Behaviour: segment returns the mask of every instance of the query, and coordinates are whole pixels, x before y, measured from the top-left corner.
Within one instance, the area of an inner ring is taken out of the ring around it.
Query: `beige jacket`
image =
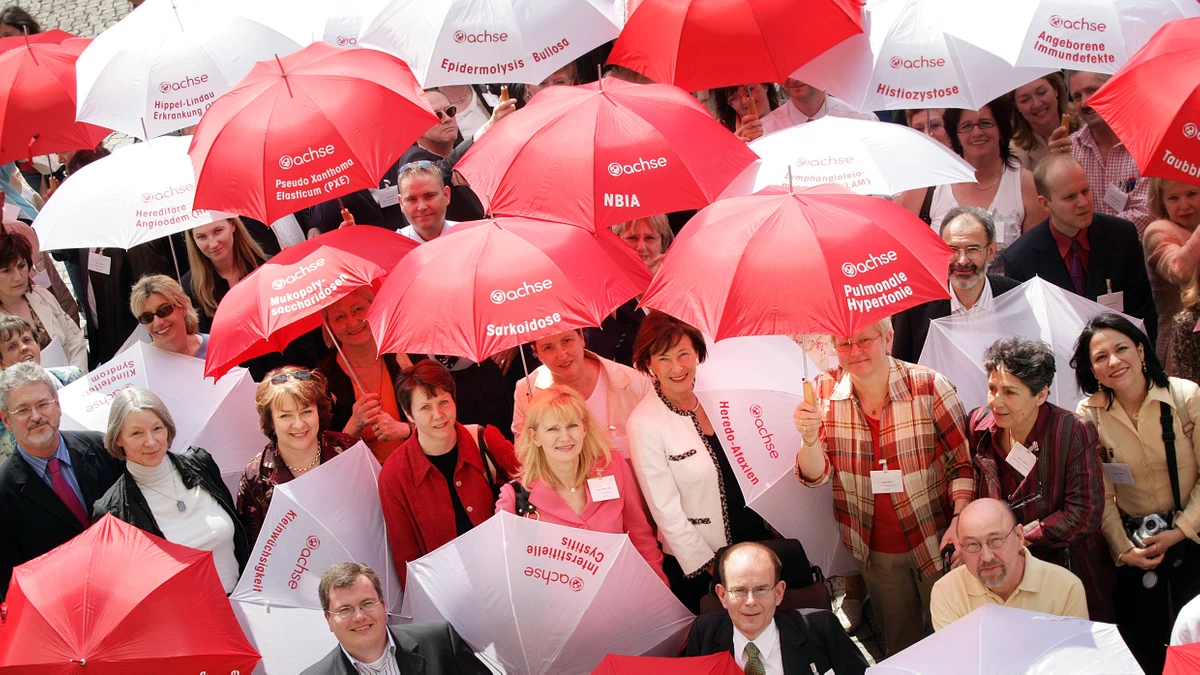
[[[77,367],[86,373],[88,369],[86,347],[82,330],[77,322],[72,320],[63,310],[55,296],[48,290],[35,283],[25,297],[32,310],[43,325],[51,338],[59,338],[70,365]]]
[[[604,358],[585,350],[585,359],[597,361],[603,369],[608,382],[608,416],[607,425],[616,426],[620,435],[624,435],[624,430],[628,416],[647,393],[653,391],[653,386],[648,377],[629,367]],[[554,385],[553,373],[543,364],[533,371],[530,376],[519,381],[514,392],[514,413],[512,425],[514,443],[518,443],[524,430],[524,426],[530,395],[527,380],[532,378],[534,390],[542,390]]]

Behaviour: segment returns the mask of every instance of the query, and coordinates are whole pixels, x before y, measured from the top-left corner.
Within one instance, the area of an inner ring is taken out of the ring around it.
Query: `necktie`
[[[78,519],[85,529],[90,523],[86,510],[77,495],[61,472],[61,464],[59,458],[55,457],[49,460],[47,467],[51,477],[52,489],[59,498]]]
[[[765,675],[765,667],[760,657],[760,652],[757,646],[752,642],[748,642],[745,648],[745,653],[747,658],[744,670],[745,675]]]
[[[1070,245],[1068,252],[1068,262],[1070,275],[1077,294],[1086,297],[1086,275],[1083,264],[1081,254],[1082,246],[1078,240],[1073,240]]]

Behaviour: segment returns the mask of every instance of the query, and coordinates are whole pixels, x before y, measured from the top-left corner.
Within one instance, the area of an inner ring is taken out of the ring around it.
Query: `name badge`
[[[1128,465],[1123,463],[1102,463],[1102,469],[1106,477],[1112,484],[1123,484],[1127,485],[1134,484],[1134,480],[1130,469]]]
[[[391,186],[380,189],[371,188],[370,193],[380,208],[385,208],[398,205],[399,200],[398,191],[398,186]]]
[[[89,270],[100,274],[109,275],[111,267],[111,259],[107,256],[94,252],[89,252],[87,266]]]
[[[904,492],[902,473],[900,470],[872,470],[870,475],[873,494],[879,494],[900,493]]]
[[[1121,187],[1115,185],[1109,184],[1106,188],[1103,198],[1104,203],[1118,213],[1124,211],[1128,198],[1128,194],[1122,191]]]
[[[1015,443],[1006,458],[1007,463],[1019,472],[1024,477],[1028,476],[1029,472],[1033,469],[1036,463],[1036,457],[1030,450],[1020,443]]]
[[[620,497],[615,476],[602,476],[588,479],[588,487],[591,498],[593,502],[599,502],[612,500]]]
[[[1097,301],[1101,305],[1118,312],[1124,312],[1123,303],[1123,291],[1118,291],[1098,296]]]

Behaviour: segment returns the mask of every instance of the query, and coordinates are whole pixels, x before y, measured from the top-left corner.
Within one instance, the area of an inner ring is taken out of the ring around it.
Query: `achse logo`
[[[159,88],[160,92],[165,93],[172,91],[180,91],[189,87],[196,85],[204,84],[208,82],[208,74],[202,74],[198,76],[187,76],[181,80],[175,82],[167,81],[160,82]]]
[[[664,157],[654,158],[647,160],[639,157],[637,161],[631,164],[622,164],[619,162],[613,162],[608,165],[608,171],[611,176],[616,177],[623,175],[629,175],[660,168],[667,166],[667,159]]]
[[[507,301],[515,300],[551,289],[553,283],[551,279],[545,279],[545,280],[533,283],[522,282],[522,286],[514,290],[506,291],[498,289],[491,292],[489,296],[493,304],[500,305]]]
[[[468,33],[462,30],[457,30],[454,34],[454,40],[458,43],[481,43],[504,42],[508,41],[508,35],[506,32],[494,33],[485,29],[477,33]]]
[[[1182,132],[1185,137],[1190,139],[1196,137],[1199,130],[1197,124],[1191,122],[1187,122],[1183,127]]]
[[[294,166],[299,166],[328,156],[334,153],[336,149],[332,143],[315,149],[310,147],[302,154],[293,156],[289,155],[284,155],[279,158],[278,162],[281,169],[288,170]]]
[[[310,264],[299,266],[296,272],[286,277],[282,277],[274,279],[271,285],[273,289],[277,291],[281,290],[286,286],[310,274],[315,273],[317,269],[325,265],[325,259],[321,258]]]
[[[823,167],[854,163],[854,157],[839,157],[829,156],[822,158],[813,158],[797,157],[795,164],[797,167],[814,166],[819,166]]]
[[[891,68],[917,69],[941,67],[945,67],[946,63],[945,58],[929,58],[922,56],[915,59],[907,59],[897,56],[891,58],[890,62]]]
[[[1063,18],[1059,15],[1052,15],[1048,22],[1051,27],[1056,28],[1062,28],[1070,30],[1078,30],[1090,32],[1105,32],[1107,27],[1105,23],[1088,21],[1085,17],[1073,20]]]
[[[145,192],[141,194],[141,202],[147,203],[185,194],[194,191],[194,184],[187,184],[179,186],[173,186],[157,192]]]
[[[340,46],[353,45],[357,45],[357,38],[340,35],[336,37],[336,44]]]
[[[881,254],[872,254],[862,263],[845,262],[841,267],[841,271],[846,277],[853,278],[859,273],[864,273],[883,266],[895,261],[899,258],[897,254],[894,250]]]

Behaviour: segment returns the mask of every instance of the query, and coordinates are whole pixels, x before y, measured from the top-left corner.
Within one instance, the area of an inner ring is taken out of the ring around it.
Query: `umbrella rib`
[[[534,672],[530,667],[528,654],[525,648],[525,643],[521,628],[521,623],[517,618],[518,616],[514,601],[515,595],[512,585],[512,576],[510,568],[511,562],[508,556],[509,542],[506,536],[502,536],[502,544],[505,549],[502,556],[505,567],[505,577],[508,588],[508,593],[509,603],[513,619],[521,649],[521,655],[525,662],[525,672]],[[505,530],[503,516],[501,516],[500,527],[502,535],[503,535]]]

